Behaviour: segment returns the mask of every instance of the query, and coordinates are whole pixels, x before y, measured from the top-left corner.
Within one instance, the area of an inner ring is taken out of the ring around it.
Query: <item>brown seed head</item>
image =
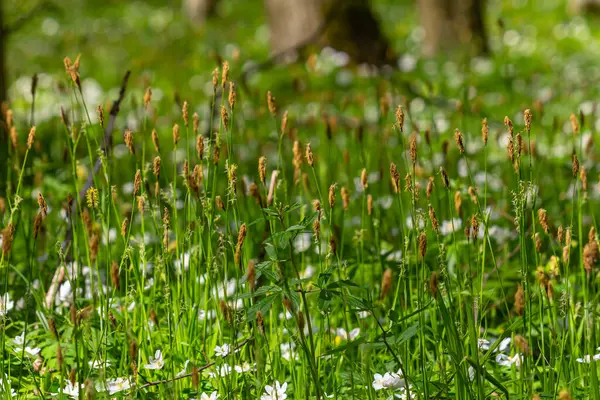
[[[187,101],[184,101],[184,102],[182,106],[182,117],[184,121],[185,126],[188,127],[189,125],[189,106]]]
[[[315,242],[318,243],[320,242],[320,231],[321,227],[319,218],[317,218],[313,223],[313,234]]]
[[[219,69],[217,66],[213,71],[212,75],[213,91],[217,92],[216,91],[216,90],[218,83]]]
[[[235,255],[235,264],[242,268],[240,261],[241,261],[241,253],[242,247],[244,243],[247,232],[246,224],[245,223],[240,226],[240,229],[238,235],[236,248]]]
[[[422,259],[425,257],[427,248],[427,239],[425,231],[423,231],[420,233],[418,245],[420,254]]]
[[[196,149],[199,160],[203,161],[204,145],[204,140],[202,135],[198,135],[196,139]]]
[[[461,215],[462,207],[462,200],[460,191],[456,191],[454,197],[454,206],[456,211],[459,216]]]
[[[562,244],[564,239],[564,229],[562,225],[561,224],[558,228],[557,233],[557,241],[560,243],[558,244]]]
[[[363,189],[366,189],[368,186],[368,177],[367,173],[366,168],[364,168],[361,173],[361,183],[363,187]]]
[[[152,99],[152,91],[151,87],[147,87],[144,95],[143,100],[144,108],[147,109]]]
[[[575,114],[571,112],[570,116],[570,120],[572,128],[573,134],[573,135],[577,135],[579,132],[579,123]]]
[[[433,271],[430,280],[430,290],[432,295],[436,300],[439,290],[439,286],[437,274],[435,271]]]
[[[525,297],[523,287],[519,284],[517,287],[517,291],[515,292],[514,299],[514,307],[515,311],[518,315],[522,315],[524,309],[525,301]]]
[[[541,208],[539,209],[538,210],[538,217],[540,224],[544,230],[544,231],[548,235],[550,230],[548,218],[546,209]]]
[[[487,118],[483,118],[482,121],[482,139],[484,143],[484,145],[487,145],[488,140],[489,130],[488,125]]]
[[[98,120],[99,120],[101,126],[104,127],[104,121],[105,123],[104,116],[104,110],[102,105],[98,105],[96,111],[98,116]],[[64,119],[64,121],[65,125],[68,125],[68,119]]]
[[[464,154],[465,151],[463,141],[462,133],[457,129],[455,131],[455,140],[458,148],[461,154]]]
[[[14,123],[13,110],[9,109],[7,109],[5,117],[7,126],[9,129],[12,128]],[[64,112],[61,105],[61,116]]]
[[[435,210],[431,204],[429,206],[429,215],[432,225],[432,227],[435,233],[438,234],[439,234],[439,224],[437,219],[436,216]]]
[[[272,94],[270,90],[267,93],[267,103],[269,111],[273,116],[275,116],[277,112],[277,106],[276,108],[275,98]]]
[[[443,167],[440,167],[440,176],[441,174],[443,184],[446,189],[449,189],[450,185],[450,183],[448,175]]]
[[[370,216],[372,215],[373,207],[373,199],[371,194],[370,193],[367,197],[367,207],[368,215]]]
[[[127,129],[126,129],[124,133],[124,141],[129,150],[131,154],[135,154],[135,150],[133,140],[133,135],[131,130]]]
[[[306,146],[305,155],[307,162],[311,168],[312,167],[314,166],[314,159],[313,154],[310,143],[309,142]]]
[[[416,163],[417,157],[417,136],[416,132],[411,135],[410,139],[409,148],[409,152],[411,160],[413,167]]]
[[[29,132],[27,143],[27,149],[30,150],[33,145],[35,141],[36,130],[36,126],[32,126]]]
[[[575,152],[573,152],[572,157],[572,167],[573,177],[576,178],[578,174],[579,170],[579,161],[577,156]]]
[[[413,192],[412,179],[412,178],[409,172],[405,176],[405,191],[411,193]]]
[[[127,235],[128,223],[128,219],[129,218],[125,217],[121,224],[121,233],[122,237],[125,237]]]
[[[118,291],[120,290],[119,266],[115,261],[112,261],[111,266],[111,281],[114,288]]]
[[[395,163],[391,163],[390,166],[390,174],[392,183],[394,190],[395,194],[400,192],[400,175],[397,169],[397,167]]]
[[[270,183],[267,198],[267,204],[270,205],[272,204],[275,194],[275,189],[276,189],[278,173],[280,173],[276,170],[275,170],[273,171],[272,171]]]
[[[199,115],[195,112],[194,111],[193,118],[193,130],[194,134],[198,134],[199,126]]]
[[[62,370],[64,360],[63,358],[62,349],[60,345],[58,345],[56,349],[56,357],[59,371],[60,370]]]
[[[288,117],[288,111],[285,111],[282,117],[281,128],[281,134],[284,135],[285,135],[287,127]]]
[[[261,312],[259,310],[256,314],[257,325],[259,332],[263,335],[265,334],[265,330],[264,319]]]
[[[572,398],[567,388],[564,388],[560,390],[558,397],[559,400],[572,400]]]
[[[154,159],[153,164],[153,172],[156,178],[159,179],[160,175],[161,167],[161,160],[160,156],[156,156]]]
[[[141,171],[139,168],[136,172],[134,179],[134,186],[133,195],[136,196],[139,192],[141,187],[142,179],[141,175]]]
[[[229,65],[228,61],[224,61],[222,67],[221,84],[223,89],[224,89],[227,82],[228,82],[229,76]]]
[[[434,185],[434,178],[431,176],[430,175],[426,189],[426,195],[429,200],[433,191]]]
[[[583,251],[583,261],[585,270],[590,274],[593,268],[593,267],[597,265],[600,259],[600,251],[598,243],[595,236],[595,228],[592,226],[588,234],[588,243],[584,246]]]
[[[380,300],[384,300],[388,295],[389,294],[392,287],[392,270],[388,268],[385,271],[382,278]]]
[[[533,238],[535,246],[537,252],[541,254],[542,248],[543,243],[538,232],[536,232]]]
[[[349,206],[350,202],[350,196],[349,192],[344,185],[341,189],[341,196],[342,198],[344,211],[348,211]]]
[[[255,288],[256,280],[256,275],[255,262],[251,260],[248,264],[247,270],[246,273],[246,279],[248,283],[249,288],[251,292],[254,292]]]
[[[39,211],[44,214],[42,215],[47,215],[48,209],[46,201],[41,192],[39,192],[37,198],[38,205],[39,207]]]
[[[585,167],[586,166],[581,166],[580,169],[580,174],[579,174],[582,185],[582,189],[586,192],[588,187],[587,182],[587,171]]]
[[[397,128],[402,132],[403,132],[404,122],[405,115],[404,114],[403,107],[400,105],[398,105],[395,115],[396,116]]]
[[[266,186],[266,157],[262,156],[259,159],[258,169],[259,173],[259,177],[262,184]]]
[[[225,107],[223,105],[221,108],[221,120],[225,130],[228,130],[229,128],[229,116],[227,111]]]
[[[232,81],[230,81],[229,85],[229,89],[228,100],[230,107],[231,110],[234,110],[234,108],[236,100],[236,87],[234,82]]]
[[[335,204],[335,193],[337,185],[336,184],[332,184],[329,188],[328,200],[330,208],[332,210]]]
[[[507,115],[506,117],[505,115],[504,122],[504,123],[508,130],[508,132],[510,135],[512,137],[514,133],[514,130],[512,122]]]
[[[18,136],[17,131],[15,126],[12,126],[10,129],[10,135],[12,147],[14,149],[16,149],[18,145]]]
[[[474,214],[471,219],[472,233],[472,240],[475,241],[477,240],[479,231],[480,223],[478,218],[476,214]]]
[[[144,216],[145,202],[145,198],[142,196],[137,196],[137,206],[140,213],[142,217]]]
[[[44,215],[41,210],[35,215],[34,220],[34,239],[37,239],[42,229]]]
[[[477,199],[477,191],[474,187],[470,186],[468,188],[468,193],[470,197],[472,202],[475,204],[477,204],[478,200]]]
[[[160,153],[159,141],[158,136],[156,129],[153,129],[151,135],[153,144],[156,152],[159,153]]]
[[[215,204],[218,210],[224,210],[224,203],[221,197],[222,196],[217,195],[215,198]]]
[[[515,345],[518,350],[522,353],[526,355],[529,355],[530,351],[530,349],[529,345],[527,341],[523,336],[519,335],[515,335],[514,340]]]
[[[337,244],[334,236],[332,234],[329,241],[329,246],[331,254],[336,255],[337,253]]]
[[[176,123],[175,123],[172,130],[172,134],[174,146],[178,146],[177,145],[180,139],[180,128],[178,124]]]
[[[529,133],[531,129],[532,114],[530,109],[526,109],[524,112],[524,119],[526,131]]]

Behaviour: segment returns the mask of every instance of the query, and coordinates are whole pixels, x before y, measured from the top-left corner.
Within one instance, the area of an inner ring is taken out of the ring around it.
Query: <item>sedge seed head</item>
[[[483,118],[482,121],[482,139],[484,143],[484,146],[487,145],[488,141],[489,129],[488,125],[487,118]]]
[[[174,146],[178,146],[177,145],[180,139],[180,128],[178,124],[176,123],[173,125],[172,134]]]
[[[185,126],[188,127],[189,125],[189,106],[187,101],[184,101],[183,105],[182,106],[182,118],[184,121]]]
[[[266,185],[266,158],[265,156],[261,156],[259,160],[258,170],[259,172],[259,176],[260,180],[263,185]]]
[[[267,93],[267,103],[269,112],[274,116],[276,115],[277,111],[277,109],[275,101],[275,97],[273,96],[271,91],[269,90]]]
[[[27,143],[27,149],[30,150],[33,145],[35,141],[36,131],[36,126],[32,126],[29,132]]]
[[[455,140],[458,148],[461,154],[464,154],[465,150],[464,146],[462,133],[457,129],[455,131]]]

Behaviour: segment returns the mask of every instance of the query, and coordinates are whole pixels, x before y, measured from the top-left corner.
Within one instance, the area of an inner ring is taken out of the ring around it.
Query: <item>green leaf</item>
[[[260,311],[263,315],[268,311],[273,303],[281,297],[281,292],[277,292],[277,293],[267,296],[260,300],[251,307],[250,308],[247,313],[247,321],[254,321],[256,317],[256,313]]]

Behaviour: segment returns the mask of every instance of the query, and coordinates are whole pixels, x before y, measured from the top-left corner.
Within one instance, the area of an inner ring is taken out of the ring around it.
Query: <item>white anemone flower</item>
[[[154,357],[149,357],[149,363],[144,365],[144,368],[154,370],[158,370],[163,368],[164,367],[164,363],[161,350],[156,350]]]
[[[513,365],[517,368],[521,366],[523,362],[523,358],[522,354],[518,353],[511,357],[501,353],[496,356],[496,362],[500,365],[506,367],[510,367]]]
[[[200,398],[200,400],[216,400],[221,396],[216,392],[218,391],[214,391],[209,395],[207,395],[207,394],[203,392]]]
[[[288,398],[286,393],[287,387],[287,382],[282,383],[281,385],[279,381],[275,381],[272,387],[270,384],[265,387],[265,394],[261,396],[260,400],[284,400]]]
[[[74,385],[69,381],[67,380],[66,386],[61,390],[63,394],[75,399],[79,398],[79,391],[85,387],[82,385],[78,386]]]
[[[600,360],[600,354],[596,354],[592,356],[588,354],[589,355],[586,355],[582,358],[578,358],[575,360],[579,363],[584,363],[589,364],[593,359],[593,361],[597,361]]]
[[[349,333],[343,328],[338,328],[334,330],[335,336],[336,334],[335,340],[335,344],[339,344],[343,341],[352,341],[357,338],[360,334],[360,328],[356,328],[352,329]]]
[[[387,372],[383,375],[379,374],[374,374],[374,378],[372,384],[373,387],[376,391],[384,389],[397,389],[401,388],[405,386],[405,382],[403,378],[400,370],[396,372]]]
[[[130,380],[127,378],[115,378],[117,379],[108,380],[107,383],[107,387],[109,395],[112,395],[116,393],[130,389],[131,385]]]
[[[6,293],[0,297],[0,317],[4,316],[10,311],[14,308],[14,301],[11,300],[10,297],[9,293]]]
[[[225,344],[221,346],[216,346],[214,350],[215,354],[215,356],[220,357],[226,357],[230,352],[230,346],[229,344]]]

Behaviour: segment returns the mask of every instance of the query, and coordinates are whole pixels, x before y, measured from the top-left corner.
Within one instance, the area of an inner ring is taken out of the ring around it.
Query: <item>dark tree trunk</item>
[[[380,65],[390,62],[392,57],[388,42],[380,29],[378,21],[370,7],[369,0],[265,0],[265,4],[270,27],[272,50],[277,54],[293,49],[309,42],[323,46],[328,45],[339,51],[345,51],[354,62],[361,63],[365,62],[371,64]]]
[[[215,14],[216,10],[217,0],[184,0],[184,10],[188,18],[195,24],[200,24],[204,23],[207,18]]]
[[[3,0],[0,0],[0,106],[3,110],[0,114],[0,163],[3,167],[0,167],[0,196],[4,197],[6,194],[6,189],[8,157],[8,148],[9,134],[7,125],[5,120],[4,109],[4,102],[7,101],[7,82],[5,58],[5,43],[7,36],[4,31],[3,6]]]
[[[1,103],[7,100],[7,83],[6,76],[5,53],[5,42],[8,35],[4,32],[5,24],[4,26],[3,9],[3,0],[0,0],[0,103]]]
[[[431,55],[441,52],[450,52],[460,47],[467,48],[471,53],[480,54],[489,52],[484,21],[484,0],[419,0],[418,2],[421,24],[425,32],[425,44],[423,50],[424,54]]]

